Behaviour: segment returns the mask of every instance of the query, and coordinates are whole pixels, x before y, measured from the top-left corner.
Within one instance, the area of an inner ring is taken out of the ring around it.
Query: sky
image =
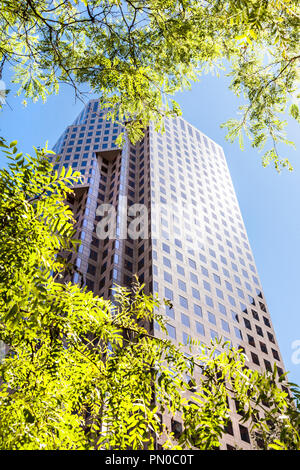
[[[288,137],[296,143],[297,151],[290,147],[281,147],[283,156],[288,157],[294,167],[294,171],[283,170],[279,175],[272,165],[264,169],[261,164],[261,155],[246,142],[244,151],[240,150],[238,143],[231,144],[225,140],[226,130],[219,127],[221,123],[236,116],[239,101],[228,89],[228,79],[206,75],[200,82],[193,84],[192,89],[176,95],[176,99],[180,104],[184,118],[223,147],[239,203],[265,296],[270,312],[279,346],[290,381],[300,384],[300,319],[298,297],[300,290],[300,155],[300,135],[297,123],[289,122]],[[15,96],[16,89],[9,82],[9,73],[4,79],[7,88],[11,89],[0,117],[0,135],[5,137],[8,141],[18,140],[20,151],[31,153],[33,146],[43,146],[48,141],[50,149],[67,126],[71,124],[83,107],[83,103],[75,100],[73,90],[65,85],[61,87],[59,95],[49,97],[46,103],[28,103],[27,107],[22,106],[22,98]],[[0,154],[0,167],[5,166],[5,161]],[[92,93],[88,98],[96,98]]]

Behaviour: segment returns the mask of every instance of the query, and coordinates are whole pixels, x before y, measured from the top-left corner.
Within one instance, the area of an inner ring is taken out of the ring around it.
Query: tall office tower
[[[71,166],[82,172],[83,180],[75,189],[74,196],[70,201],[77,221],[77,236],[82,242],[78,253],[70,254],[70,261],[79,268],[72,278],[72,282],[82,282],[96,294],[110,298],[112,284],[129,285],[135,272],[145,285],[145,290],[171,300],[173,307],[163,307],[169,335],[174,342],[188,343],[189,336],[207,344],[216,337],[227,339],[235,346],[243,349],[248,359],[248,367],[268,371],[275,362],[281,372],[284,368],[238,204],[222,148],[194,127],[181,118],[165,120],[165,133],[161,135],[150,126],[141,141],[132,146],[128,141],[122,149],[116,147],[115,140],[121,130],[119,126],[105,120],[105,112],[98,109],[98,100],[91,100],[74,123],[66,129],[53,149],[60,157],[55,169]],[[223,440],[222,448],[230,449],[236,446],[247,449],[254,448],[247,427],[239,422],[237,411],[232,399],[232,424]],[[167,418],[166,424],[176,432],[180,432],[181,423]],[[157,325],[153,325],[154,335],[164,337]],[[103,219],[107,222],[104,228],[110,232],[110,236],[103,237]],[[114,217],[102,218],[113,215],[114,208],[117,214],[114,227]]]

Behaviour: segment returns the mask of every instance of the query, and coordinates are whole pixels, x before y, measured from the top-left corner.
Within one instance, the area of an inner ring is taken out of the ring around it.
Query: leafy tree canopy
[[[58,92],[60,82],[71,84],[80,96],[80,83],[88,83],[93,91],[101,96],[102,106],[115,109],[108,117],[127,122],[127,131],[132,142],[140,138],[146,125],[152,120],[160,127],[162,115],[180,115],[180,108],[171,97],[179,90],[187,88],[205,72],[229,67],[232,79],[230,89],[241,98],[240,118],[231,119],[226,124],[230,141],[238,138],[242,147],[244,132],[252,141],[252,145],[259,150],[267,146],[262,161],[264,166],[272,162],[278,171],[283,167],[293,168],[287,159],[279,155],[277,146],[281,142],[291,143],[285,137],[285,121],[281,115],[287,111],[299,122],[299,111],[296,100],[299,57],[299,30],[300,9],[298,0],[71,0],[0,0],[0,50],[1,70],[8,63],[13,65],[15,72],[13,81],[20,84],[20,92],[28,98],[45,100],[48,94]]]
[[[145,445],[153,450],[155,439],[162,439],[166,449],[184,449],[188,448],[213,449],[219,446],[222,437],[228,426],[231,413],[228,404],[228,397],[234,397],[239,404],[242,422],[247,423],[260,447],[280,449],[300,449],[299,387],[294,386],[296,403],[281,386],[286,380],[284,376],[279,377],[276,368],[271,372],[261,373],[248,369],[245,356],[222,342],[205,347],[193,342],[188,355],[166,338],[159,339],[151,334],[151,326],[156,320],[164,331],[164,319],[159,313],[159,300],[145,294],[137,282],[129,289],[116,287],[114,302],[97,297],[80,286],[61,282],[66,265],[58,253],[74,249],[72,212],[64,202],[79,174],[69,171],[57,175],[46,157],[48,150],[36,150],[36,156],[23,155],[17,148],[17,141],[10,144],[1,142],[2,151],[10,161],[8,168],[0,171],[0,340],[7,350],[0,363],[0,449],[142,449]],[[181,434],[174,433],[169,427],[161,426],[160,415],[165,412],[176,419],[182,418],[183,428]]]

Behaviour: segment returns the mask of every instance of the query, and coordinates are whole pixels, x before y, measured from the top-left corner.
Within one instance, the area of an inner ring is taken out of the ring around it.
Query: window
[[[94,265],[88,264],[87,274],[88,273],[92,275],[95,275],[96,271],[96,267]]]
[[[199,258],[202,262],[206,263],[207,262],[206,257],[202,254],[200,252],[199,257]]]
[[[237,287],[237,291],[240,298],[244,299],[244,295],[242,290],[238,288]]]
[[[272,348],[272,350],[271,348],[273,356],[276,360],[280,360],[280,358],[278,352]]]
[[[214,314],[210,312],[208,312],[208,318],[209,322],[215,325],[216,325],[216,318]]]
[[[212,298],[208,297],[210,296],[205,296],[205,300],[207,305],[211,307],[212,307],[214,306]]]
[[[181,314],[181,320],[182,324],[188,327],[190,327],[190,320],[188,316],[182,313]]]
[[[167,331],[169,336],[174,339],[176,339],[176,331],[175,327],[174,327],[171,325],[167,323],[166,326]]]
[[[168,258],[164,257],[163,258],[163,264],[167,267],[171,268],[171,262]],[[140,252],[139,255],[141,254]],[[143,244],[142,246],[144,246]]]
[[[190,334],[189,336],[188,334],[184,332],[182,333],[183,337],[183,344],[185,345],[190,344],[191,340]]]
[[[267,334],[269,341],[275,344],[275,340],[273,334],[272,334],[269,332],[267,332]]]
[[[238,316],[235,312],[231,310],[232,319],[236,322],[239,322],[239,320]]]
[[[182,291],[186,292],[186,283],[183,281],[179,279],[178,280],[178,285],[179,289],[184,290]]]
[[[201,306],[200,306],[196,304],[194,304],[194,313],[199,316],[202,317],[202,310]]]
[[[223,267],[222,270],[224,274],[226,277],[230,277],[229,272],[227,269]]]
[[[178,265],[177,266],[177,272],[182,275],[184,276],[185,274],[184,268],[182,266]]]
[[[261,302],[259,302],[260,307],[262,311],[266,312],[266,308],[264,304]]]
[[[202,274],[203,274],[208,277],[209,276],[208,271],[205,267],[201,266],[201,270]]]
[[[224,299],[224,297],[223,292],[219,289],[217,287],[216,292],[218,297],[222,299]]]
[[[173,293],[169,288],[165,287],[164,292],[165,290],[165,296],[168,300],[172,300],[173,298]]]
[[[233,430],[232,421],[229,419],[228,418],[227,424],[225,430],[226,434],[231,434],[229,435],[233,436]],[[228,448],[228,443],[227,446]],[[229,447],[231,447],[230,445]],[[228,450],[230,450],[229,448]],[[234,450],[234,447],[233,448]]]
[[[182,296],[179,295],[179,302],[181,306],[187,309],[188,309],[188,302],[186,298]]]
[[[248,429],[244,426],[240,424],[239,423],[239,427],[240,435],[242,440],[248,443],[250,443],[250,439]]]
[[[251,355],[253,363],[257,365],[260,365],[259,359],[257,355],[255,353],[251,352]]]
[[[236,327],[234,327],[235,334],[238,339],[243,339],[241,330]]]
[[[252,308],[251,312],[252,310],[252,315],[255,320],[259,321],[259,317],[258,313],[254,310]]]
[[[230,328],[228,322],[224,321],[226,320],[221,319],[221,324],[224,331],[229,332],[230,332]]]
[[[197,321],[195,322],[196,324],[196,329],[197,333],[203,336],[205,336],[205,330],[203,324]]]
[[[264,359],[265,367],[267,371],[272,372],[272,369],[271,364],[268,360]]]
[[[256,325],[255,325],[258,336],[259,335],[263,337],[263,332],[260,326]]]
[[[252,329],[250,321],[247,319],[243,318],[244,322],[246,328],[250,330]]]
[[[222,313],[223,315],[227,315],[226,307],[222,304],[220,303],[218,303],[218,307],[221,314]]]
[[[200,294],[198,290],[192,287],[192,294],[195,299],[200,300]]]
[[[190,267],[193,267],[191,268],[196,269],[196,264],[194,260],[190,259],[188,259],[188,260]]]
[[[174,309],[166,305],[165,309],[166,313],[166,315],[173,319],[175,318],[175,316]]]
[[[262,351],[263,352],[266,354],[268,354],[268,350],[266,345],[260,341],[259,343],[260,347],[260,348]]]
[[[243,312],[247,314],[248,314],[247,308],[246,305],[240,302],[240,307],[242,311]]]
[[[211,265],[214,270],[218,271],[219,268],[218,267],[217,263],[216,263],[213,261],[211,261]]]
[[[164,250],[166,253],[170,253],[170,247],[164,243],[162,245],[163,252]]]
[[[90,254],[89,257],[93,260],[97,261],[97,256],[98,256],[97,252],[96,252],[92,250],[90,250]]]
[[[210,335],[212,340],[217,339],[218,341],[218,335],[216,331],[212,330],[210,330]]]

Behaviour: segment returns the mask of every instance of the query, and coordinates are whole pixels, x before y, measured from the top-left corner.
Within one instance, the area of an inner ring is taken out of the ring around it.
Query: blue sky
[[[300,383],[300,363],[292,359],[293,352],[292,343],[298,340],[300,345],[300,320],[298,300],[300,289],[300,278],[299,274],[300,264],[300,161],[299,157],[300,141],[299,129],[296,123],[289,122],[289,138],[297,143],[297,151],[292,148],[282,148],[284,155],[288,157],[294,166],[292,174],[286,170],[279,175],[273,167],[263,168],[261,164],[261,156],[246,143],[244,152],[239,149],[238,143],[232,144],[225,141],[226,130],[220,128],[220,124],[235,115],[238,105],[238,101],[227,88],[228,80],[224,78],[219,79],[210,75],[204,77],[200,82],[193,85],[192,90],[180,94],[176,97],[182,108],[184,118],[218,143],[223,146],[253,252],[265,295],[270,311],[280,349],[291,381]],[[18,140],[20,151],[31,152],[32,146],[43,146],[47,140],[51,148],[67,125],[71,124],[84,105],[79,101],[75,101],[72,89],[66,86],[62,87],[58,96],[51,96],[46,103],[29,103],[26,108],[21,104],[22,98],[14,96],[15,88],[10,85],[8,78],[3,77],[11,91],[8,97],[8,102],[1,114],[0,133],[9,140]],[[0,156],[0,167],[6,163]]]

